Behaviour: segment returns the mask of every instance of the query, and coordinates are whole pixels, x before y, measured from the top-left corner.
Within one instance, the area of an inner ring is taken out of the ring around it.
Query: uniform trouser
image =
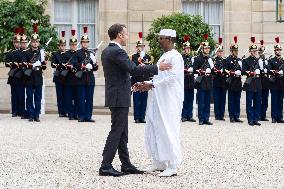
[[[133,96],[134,112],[134,120],[145,120],[145,115],[147,104],[148,94],[147,90],[146,92],[133,92]]]
[[[194,89],[184,89],[184,97],[182,113],[182,118],[184,118],[189,119],[193,117],[193,109],[194,93]]]
[[[261,100],[261,109],[260,118],[266,118],[266,113],[268,106],[268,105],[269,89],[262,89]]]
[[[215,87],[213,88],[214,104],[214,108],[215,118],[221,119],[224,118],[225,108],[226,100],[226,96],[227,90],[224,88],[219,87]]]
[[[283,97],[284,91],[280,90],[271,90],[271,115],[272,119],[275,119],[276,121],[284,119],[283,118]]]
[[[240,116],[240,102],[241,94],[241,90],[239,91],[228,90],[228,105],[229,117],[232,119],[238,119]]]
[[[78,118],[81,120],[91,120],[92,116],[93,107],[93,103],[94,85],[79,85],[77,86],[78,102]]]
[[[209,90],[198,89],[197,93],[198,103],[198,116],[200,123],[202,120],[202,122],[206,121],[205,122],[209,121],[210,111],[210,106],[211,92],[213,91]]]
[[[77,86],[73,85],[66,85],[65,90],[66,91],[65,96],[66,108],[68,115],[69,118],[77,118],[78,114],[77,111],[78,107],[77,92]]]
[[[246,108],[247,118],[248,122],[254,122],[258,121],[260,116],[261,98],[261,91],[258,92],[246,91]]]
[[[20,116],[24,116],[25,114],[25,88],[23,84],[20,83],[15,85],[10,85],[11,87],[11,102],[12,114],[15,114]]]
[[[102,166],[106,165],[110,165],[113,161],[114,158],[117,151],[121,162],[123,166],[127,166],[131,165],[129,158],[129,154],[127,146],[128,140],[128,117],[129,107],[110,107],[111,115],[111,130],[109,133],[103,152],[103,157]]]
[[[55,82],[56,91],[57,101],[58,113],[61,114],[66,114],[66,102],[65,98],[66,96],[65,85],[63,85],[63,84],[59,82]]]
[[[27,98],[27,111],[29,118],[34,118],[32,119],[39,118],[39,116],[41,108],[42,90],[42,85],[38,86],[27,86],[26,90]]]

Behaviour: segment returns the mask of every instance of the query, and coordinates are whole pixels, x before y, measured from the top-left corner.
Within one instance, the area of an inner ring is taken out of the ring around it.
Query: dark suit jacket
[[[127,53],[117,45],[113,43],[110,43],[109,46],[104,49],[101,56],[104,73],[105,81],[105,107],[130,107],[131,103],[131,89],[130,74],[135,75],[151,74],[156,75],[158,74],[158,69],[157,65],[138,66],[133,62],[131,62]]]

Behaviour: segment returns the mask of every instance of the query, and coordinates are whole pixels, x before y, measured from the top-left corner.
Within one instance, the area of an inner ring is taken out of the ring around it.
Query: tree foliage
[[[146,38],[147,41],[149,41],[150,49],[150,54],[156,59],[161,55],[162,51],[159,45],[158,40],[158,35],[161,29],[172,29],[176,30],[177,34],[177,38],[176,49],[181,52],[182,48],[183,38],[185,35],[189,35],[190,37],[191,48],[194,50],[197,50],[200,44],[200,43],[204,41],[203,35],[208,33],[209,37],[208,40],[212,50],[216,43],[213,39],[212,28],[208,24],[204,23],[201,16],[195,16],[182,13],[175,13],[168,16],[163,16],[154,20],[151,26],[149,33]]]
[[[13,48],[12,39],[14,35],[14,29],[18,27],[24,27],[26,31],[26,34],[29,38],[33,32],[33,29],[31,20],[39,20],[38,26],[40,38],[40,42],[42,45],[46,43],[50,37],[54,37],[52,41],[47,49],[48,50],[53,50],[56,48],[57,40],[57,34],[54,27],[50,24],[50,16],[44,14],[46,5],[47,5],[47,0],[17,0],[13,1],[7,0],[0,0],[0,62],[2,62],[5,51]]]

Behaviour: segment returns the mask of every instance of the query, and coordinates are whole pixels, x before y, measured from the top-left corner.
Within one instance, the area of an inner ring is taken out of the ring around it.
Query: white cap
[[[172,37],[175,38],[176,36],[176,31],[171,29],[161,29],[159,35],[162,36]]]

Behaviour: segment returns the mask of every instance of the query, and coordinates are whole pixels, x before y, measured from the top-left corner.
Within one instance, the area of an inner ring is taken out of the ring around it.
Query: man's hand
[[[167,63],[164,58],[160,63],[159,66],[159,70],[163,71],[172,69],[172,65]]]

